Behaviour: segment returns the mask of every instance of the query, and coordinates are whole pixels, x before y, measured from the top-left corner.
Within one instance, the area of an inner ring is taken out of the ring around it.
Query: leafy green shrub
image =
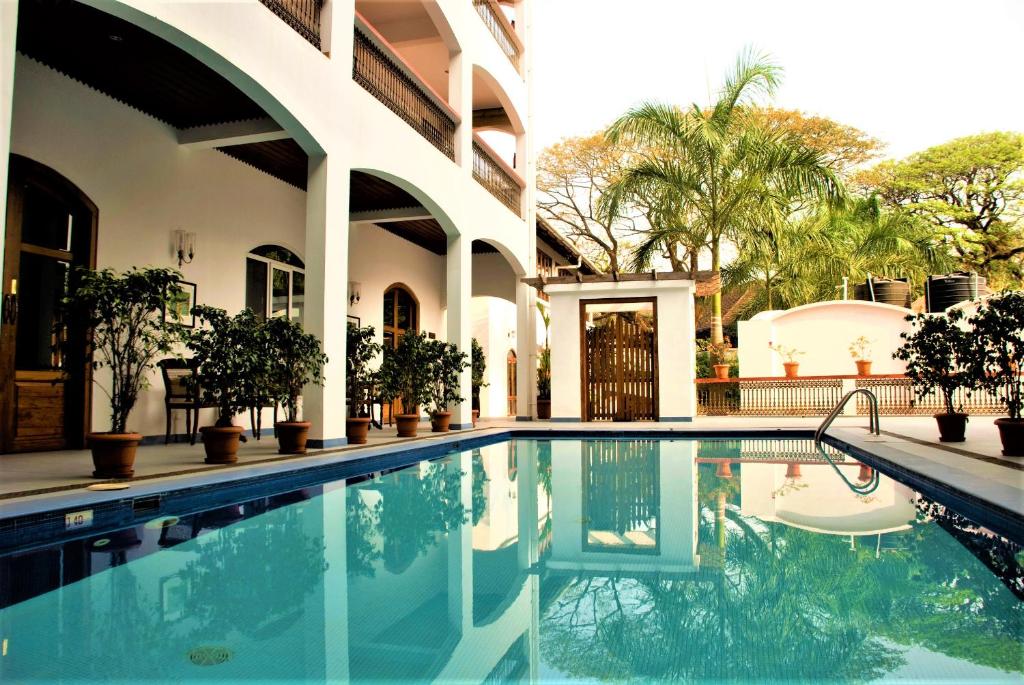
[[[254,399],[267,395],[266,381],[270,376],[270,347],[266,328],[251,310],[245,309],[231,317],[222,309],[205,305],[193,307],[192,312],[205,327],[195,328],[187,338],[187,345],[200,369],[200,390],[203,402],[218,409],[217,427],[232,426],[232,418],[249,407]]]
[[[972,354],[971,336],[958,325],[963,318],[962,311],[954,309],[943,315],[920,314],[907,316],[906,320],[913,323],[913,330],[909,333],[904,332],[899,335],[906,342],[894,353],[893,358],[906,362],[906,376],[910,379],[919,398],[924,398],[937,389],[941,392],[947,414],[962,413],[962,403],[956,404],[954,398],[958,389],[971,390],[976,384],[971,373],[965,371]]]
[[[464,400],[460,393],[460,374],[470,365],[467,354],[459,351],[455,344],[437,340],[427,340],[426,344],[428,353],[431,359],[430,366],[430,382],[428,390],[429,399],[432,414],[445,411],[450,405],[461,404]]]
[[[377,373],[368,366],[382,351],[382,345],[376,341],[375,330],[372,326],[362,327],[349,323],[347,328],[346,367],[347,394],[349,398],[349,414],[351,418],[364,418],[370,416],[368,402],[377,380]]]
[[[978,384],[994,393],[1006,405],[1010,419],[1021,420],[1024,409],[1024,291],[1008,291],[988,299],[968,321],[974,328],[973,346],[970,362],[971,373]]]
[[[284,406],[287,422],[299,421],[298,400],[307,384],[323,385],[323,368],[328,359],[322,350],[321,341],[313,334],[305,333],[300,323],[284,318],[273,318],[264,323],[270,353],[268,375],[272,398]]]
[[[431,399],[430,389],[432,381],[432,351],[425,333],[407,331],[402,337],[394,350],[385,350],[382,364],[378,372],[378,377],[383,400],[388,403],[400,398],[404,414],[413,414],[420,405],[427,404]]]

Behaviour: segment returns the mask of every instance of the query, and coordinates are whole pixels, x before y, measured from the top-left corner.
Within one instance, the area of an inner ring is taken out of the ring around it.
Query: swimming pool
[[[239,502],[155,517],[133,526],[0,555],[0,681],[416,681],[719,680],[756,682],[818,680],[1019,681],[1024,668],[1022,548],[830,447],[827,460],[808,440],[547,440],[519,439],[486,445],[387,472],[265,493]]]

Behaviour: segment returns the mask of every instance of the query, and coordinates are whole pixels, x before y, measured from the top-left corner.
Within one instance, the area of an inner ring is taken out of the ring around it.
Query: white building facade
[[[6,219],[3,294],[14,296],[44,324],[57,286],[37,275],[73,265],[122,270],[134,266],[179,267],[178,235],[191,237],[195,247],[179,266],[197,301],[235,313],[247,305],[263,316],[290,316],[322,339],[329,360],[324,388],[307,388],[303,406],[314,447],[344,443],[346,321],[373,326],[386,346],[407,330],[426,331],[470,351],[474,297],[501,297],[515,335],[497,354],[536,360],[536,291],[520,282],[537,268],[530,119],[530,1],[458,0],[256,0],[226,3],[155,3],[138,0],[95,0],[61,3],[27,0],[0,4],[0,181],[9,188]],[[61,396],[47,395],[38,363],[23,352],[46,341],[23,324],[4,321],[4,432],[28,426],[25,398],[36,396],[64,420],[33,448],[75,447],[86,431],[109,429],[104,395],[68,385]],[[152,438],[164,436],[164,386],[154,373],[130,420],[131,428]],[[533,407],[535,364],[520,364],[515,392],[523,419]],[[462,375],[463,404],[454,410],[453,426],[470,425],[470,375]],[[55,230],[49,215],[80,217]],[[39,193],[51,186],[60,188],[54,199]],[[59,201],[78,202],[73,211]]]

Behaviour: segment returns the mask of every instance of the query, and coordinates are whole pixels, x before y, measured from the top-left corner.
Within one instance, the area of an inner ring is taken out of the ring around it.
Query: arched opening
[[[268,244],[252,249],[246,258],[246,307],[250,309],[261,319],[276,318],[287,318],[303,323],[305,288],[305,264],[295,253],[282,246]]]
[[[87,363],[84,327],[60,320],[59,303],[73,285],[73,268],[95,266],[95,240],[98,222],[98,208],[78,187],[54,169],[14,153],[10,157],[3,278],[10,288],[3,301],[3,325],[0,331],[0,450],[5,452],[82,447],[89,426],[90,376]],[[57,331],[71,343],[61,351],[57,349]]]

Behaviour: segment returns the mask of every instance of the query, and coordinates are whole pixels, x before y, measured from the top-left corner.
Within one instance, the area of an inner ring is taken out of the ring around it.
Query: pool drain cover
[[[199,646],[189,651],[188,656],[192,664],[199,666],[214,666],[224,663],[230,659],[232,655],[231,651],[227,648],[222,646]]]

